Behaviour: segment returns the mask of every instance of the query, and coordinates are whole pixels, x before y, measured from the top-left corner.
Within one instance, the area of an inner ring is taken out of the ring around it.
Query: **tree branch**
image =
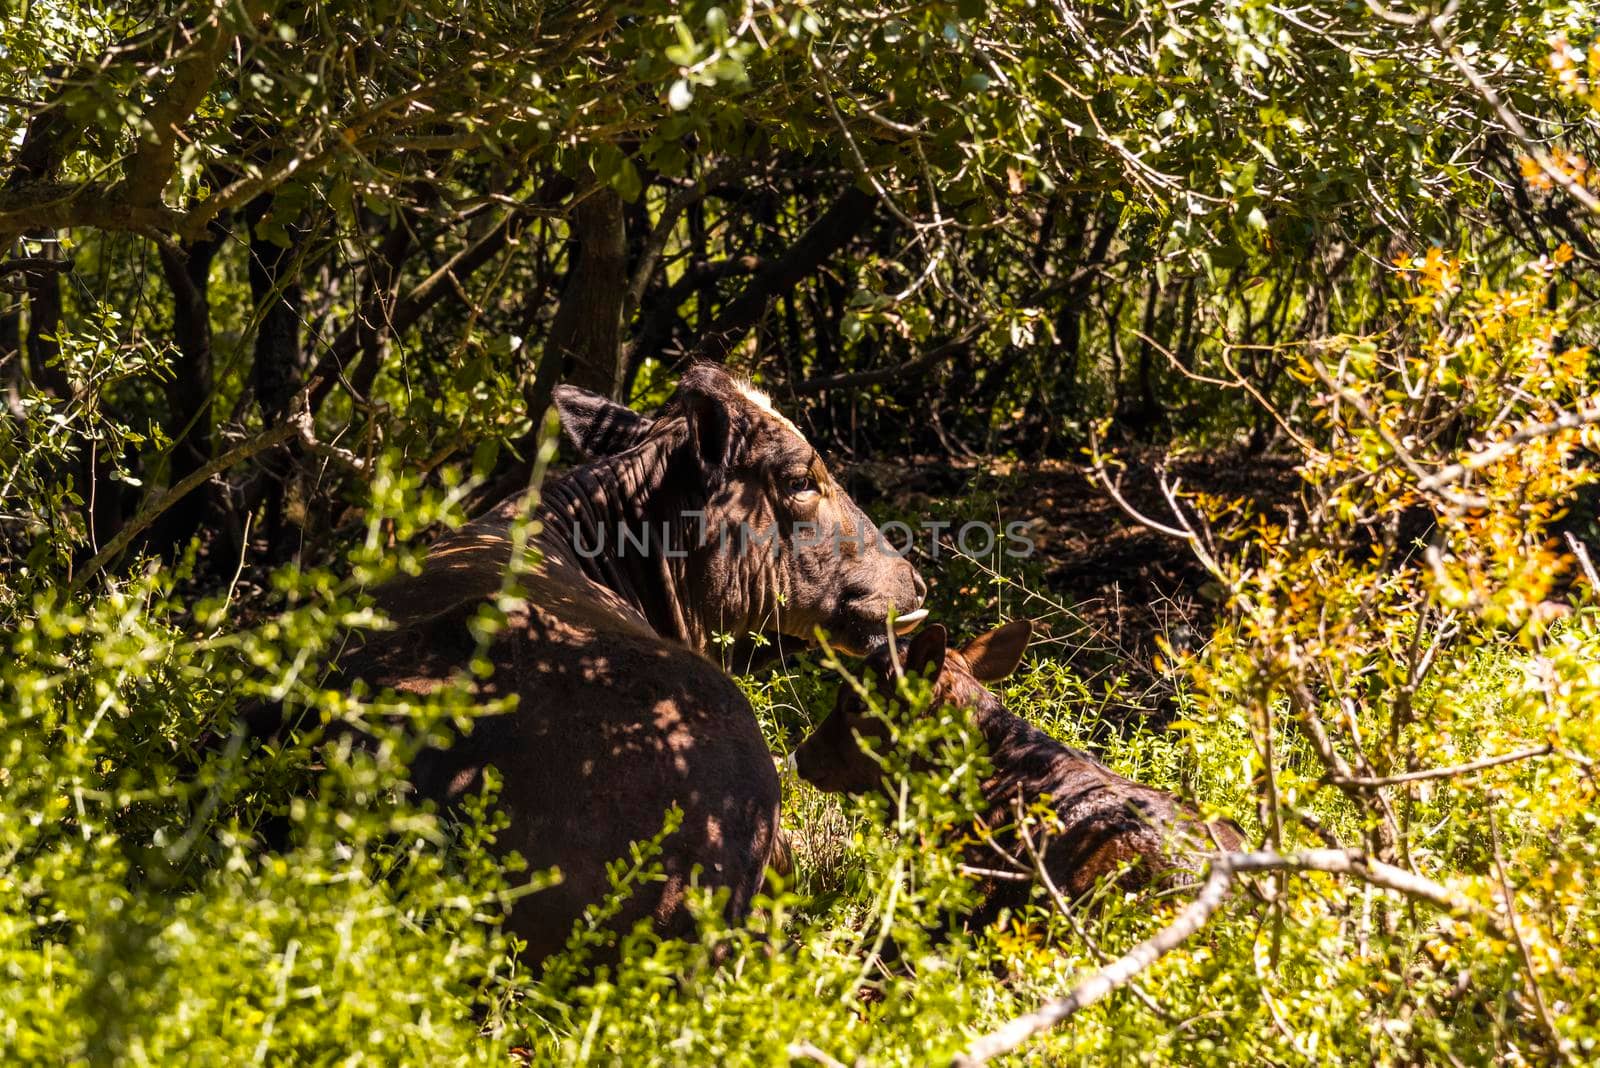
[[[0,263],[0,276],[16,273],[38,276],[67,273],[73,269],[74,261],[68,258],[58,259],[45,256],[22,256]]]
[[[1223,863],[1216,862],[1197,896],[1170,925],[1082,982],[1064,997],[1048,1003],[1035,1011],[1012,1020],[974,1042],[951,1063],[958,1068],[970,1068],[1014,1049],[1035,1034],[1051,1027],[1131,981],[1134,977],[1198,932],[1224,902],[1234,880],[1234,871]]]
[[[1457,463],[1452,464],[1419,478],[1418,489],[1423,492],[1434,492],[1458,481],[1466,475],[1500,460],[1514,452],[1523,444],[1564,431],[1583,428],[1600,422],[1600,404],[1583,411],[1565,413],[1551,421],[1528,425]]]
[[[121,189],[136,202],[157,203],[176,166],[174,149],[179,132],[178,127],[190,118],[211,87],[220,64],[233,40],[233,34],[224,31],[225,3],[214,3],[201,25],[192,32],[192,47],[176,61],[165,91],[143,117],[152,125],[149,134],[141,138],[126,168]]]
[[[718,164],[693,184],[680,190],[667,200],[656,223],[642,242],[628,287],[628,299],[625,314],[630,315],[637,311],[679,219],[688,208],[706,196],[709,190],[727,181],[741,170],[741,161],[729,159]]]
[[[871,217],[877,205],[875,198],[851,185],[801,236],[789,250],[751,280],[735,299],[723,307],[716,319],[700,338],[691,354],[694,359],[724,361],[742,337],[759,322],[771,302],[817,268],[832,254],[853,238]]]
[[[1547,743],[1540,746],[1527,748],[1454,766],[1414,771],[1390,776],[1366,778],[1334,775],[1331,780],[1337,785],[1364,788],[1374,788],[1435,779],[1455,777],[1518,761],[1550,755],[1554,752],[1553,746]]]
[[[90,227],[103,230],[177,233],[184,229],[189,216],[161,204],[140,204],[119,187],[108,188],[102,185],[41,181],[25,183],[0,191],[0,241],[8,234],[43,229]]]
[[[164,386],[168,404],[171,477],[180,480],[206,463],[213,454],[212,404],[215,390],[213,378],[213,342],[210,322],[209,281],[211,265],[225,235],[218,229],[208,239],[184,248],[165,236],[159,243],[159,256],[173,302],[173,339],[178,353]],[[170,510],[155,529],[154,540],[161,549],[186,541],[200,525],[209,503],[204,493]]]
[[[1505,933],[1497,919],[1481,907],[1432,880],[1371,859],[1358,850],[1323,849],[1290,854],[1268,852],[1226,853],[1214,856],[1208,877],[1194,900],[1168,926],[1075,986],[1069,993],[978,1038],[951,1062],[955,1068],[972,1068],[1011,1051],[1035,1035],[1050,1028],[1115,991],[1203,928],[1222,904],[1239,873],[1266,871],[1314,872],[1352,876],[1370,884],[1427,903],[1451,915],[1472,918],[1504,939]]]
[[[310,413],[302,412],[257,436],[216,457],[156,497],[137,515],[122,527],[106,545],[77,572],[67,589],[69,594],[79,592],[88,580],[117,558],[140,533],[170,508],[215,475],[239,462],[249,459],[298,435],[309,433]]]
[[[808,395],[838,388],[853,388],[893,381],[924,372],[940,364],[969,352],[972,341],[979,335],[987,324],[980,324],[969,328],[960,335],[933,348],[920,357],[891,367],[844,373],[811,379],[796,384],[792,390],[796,395]]]
[[[396,302],[387,325],[391,334],[400,334],[418,321],[422,315],[461,282],[499,253],[521,230],[530,216],[528,212],[513,209],[479,239],[460,251]],[[311,392],[311,406],[315,409],[342,374],[344,366],[359,350],[359,331],[353,322],[341,332],[316,365],[313,376],[319,380]]]

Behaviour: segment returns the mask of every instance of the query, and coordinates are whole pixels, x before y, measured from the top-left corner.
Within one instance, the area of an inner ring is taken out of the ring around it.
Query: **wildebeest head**
[[[983,684],[1008,677],[1020,663],[1031,635],[1031,622],[1017,619],[971,641],[959,650],[949,649],[946,629],[935,623],[892,651],[887,645],[868,658],[863,683],[878,696],[886,715],[874,714],[854,686],[841,684],[833,711],[793,752],[794,768],[800,776],[824,791],[858,793],[874,789],[882,782],[882,751],[889,742],[890,721],[906,712],[896,684],[902,675],[921,675],[932,682],[930,707],[953,706],[967,709],[998,700]]]
[[[654,607],[652,623],[707,652],[754,634],[779,634],[809,639],[820,626],[838,646],[859,654],[886,640],[890,630],[906,634],[922,620],[925,585],[912,566],[891,547],[841,487],[794,424],[775,410],[765,394],[714,365],[697,365],[684,374],[672,399],[654,420],[581,389],[564,385],[554,394],[567,437],[597,466],[615,470],[615,485],[607,491],[596,474],[590,493],[625,493],[636,499],[635,518],[646,535],[654,539],[664,603]],[[614,537],[610,551],[639,553]]]

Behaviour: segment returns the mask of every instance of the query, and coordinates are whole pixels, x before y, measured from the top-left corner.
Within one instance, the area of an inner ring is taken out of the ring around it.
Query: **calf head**
[[[927,612],[920,607],[926,587],[911,564],[894,551],[834,478],[795,425],[775,410],[766,395],[713,364],[687,370],[663,412],[653,420],[574,386],[558,388],[555,398],[567,437],[592,461],[608,461],[621,469],[619,491],[636,497],[646,531],[666,531],[673,551],[664,555],[662,585],[672,629],[694,646],[709,652],[718,636],[765,632],[810,639],[820,626],[840,648],[859,653],[915,628]]]
[[[975,708],[999,700],[983,684],[1008,677],[1020,663],[1031,634],[1031,623],[1017,619],[971,641],[959,649],[949,649],[946,628],[935,623],[897,648],[881,647],[867,661],[862,684],[878,696],[886,715],[874,714],[855,686],[841,685],[833,712],[793,752],[794,768],[801,777],[824,791],[859,793],[877,788],[882,782],[882,754],[889,741],[891,719],[908,713],[898,683],[906,674],[924,676],[932,682],[931,707]]]

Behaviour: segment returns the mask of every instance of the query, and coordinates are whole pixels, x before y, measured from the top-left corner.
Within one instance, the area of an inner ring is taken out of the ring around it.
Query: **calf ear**
[[[729,397],[721,385],[727,381],[727,374],[719,368],[701,365],[691,368],[680,380],[678,391],[688,423],[692,443],[703,464],[708,468],[722,467],[728,462],[732,436],[732,417]]]
[[[558,385],[553,392],[553,401],[558,411],[564,434],[586,460],[596,460],[626,451],[642,442],[652,426],[651,420],[602,396],[573,385]]]
[[[1016,669],[1026,650],[1031,634],[1031,621],[1024,619],[1011,622],[973,640],[960,651],[969,666],[974,678],[983,683],[997,681],[1008,676]]]
[[[947,633],[943,625],[934,623],[921,631],[907,643],[904,659],[904,671],[908,674],[920,674],[936,680],[943,667],[947,649]]]

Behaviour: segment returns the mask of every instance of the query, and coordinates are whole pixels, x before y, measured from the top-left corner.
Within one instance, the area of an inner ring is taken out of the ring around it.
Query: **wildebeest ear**
[[[553,391],[553,401],[558,411],[564,434],[585,459],[593,460],[615,455],[634,447],[642,441],[652,426],[651,420],[607,398],[576,386],[559,384]]]
[[[947,647],[948,634],[942,624],[935,623],[922,630],[907,643],[904,659],[904,671],[909,674],[918,674],[935,680],[943,668]]]
[[[1000,680],[1010,675],[1021,661],[1031,636],[1031,621],[1024,619],[1013,621],[973,640],[960,650],[977,681],[986,683]]]
[[[732,434],[730,399],[723,386],[727,380],[726,372],[711,366],[700,365],[692,368],[680,379],[678,391],[688,423],[692,443],[703,464],[709,468],[720,467],[728,463]]]

